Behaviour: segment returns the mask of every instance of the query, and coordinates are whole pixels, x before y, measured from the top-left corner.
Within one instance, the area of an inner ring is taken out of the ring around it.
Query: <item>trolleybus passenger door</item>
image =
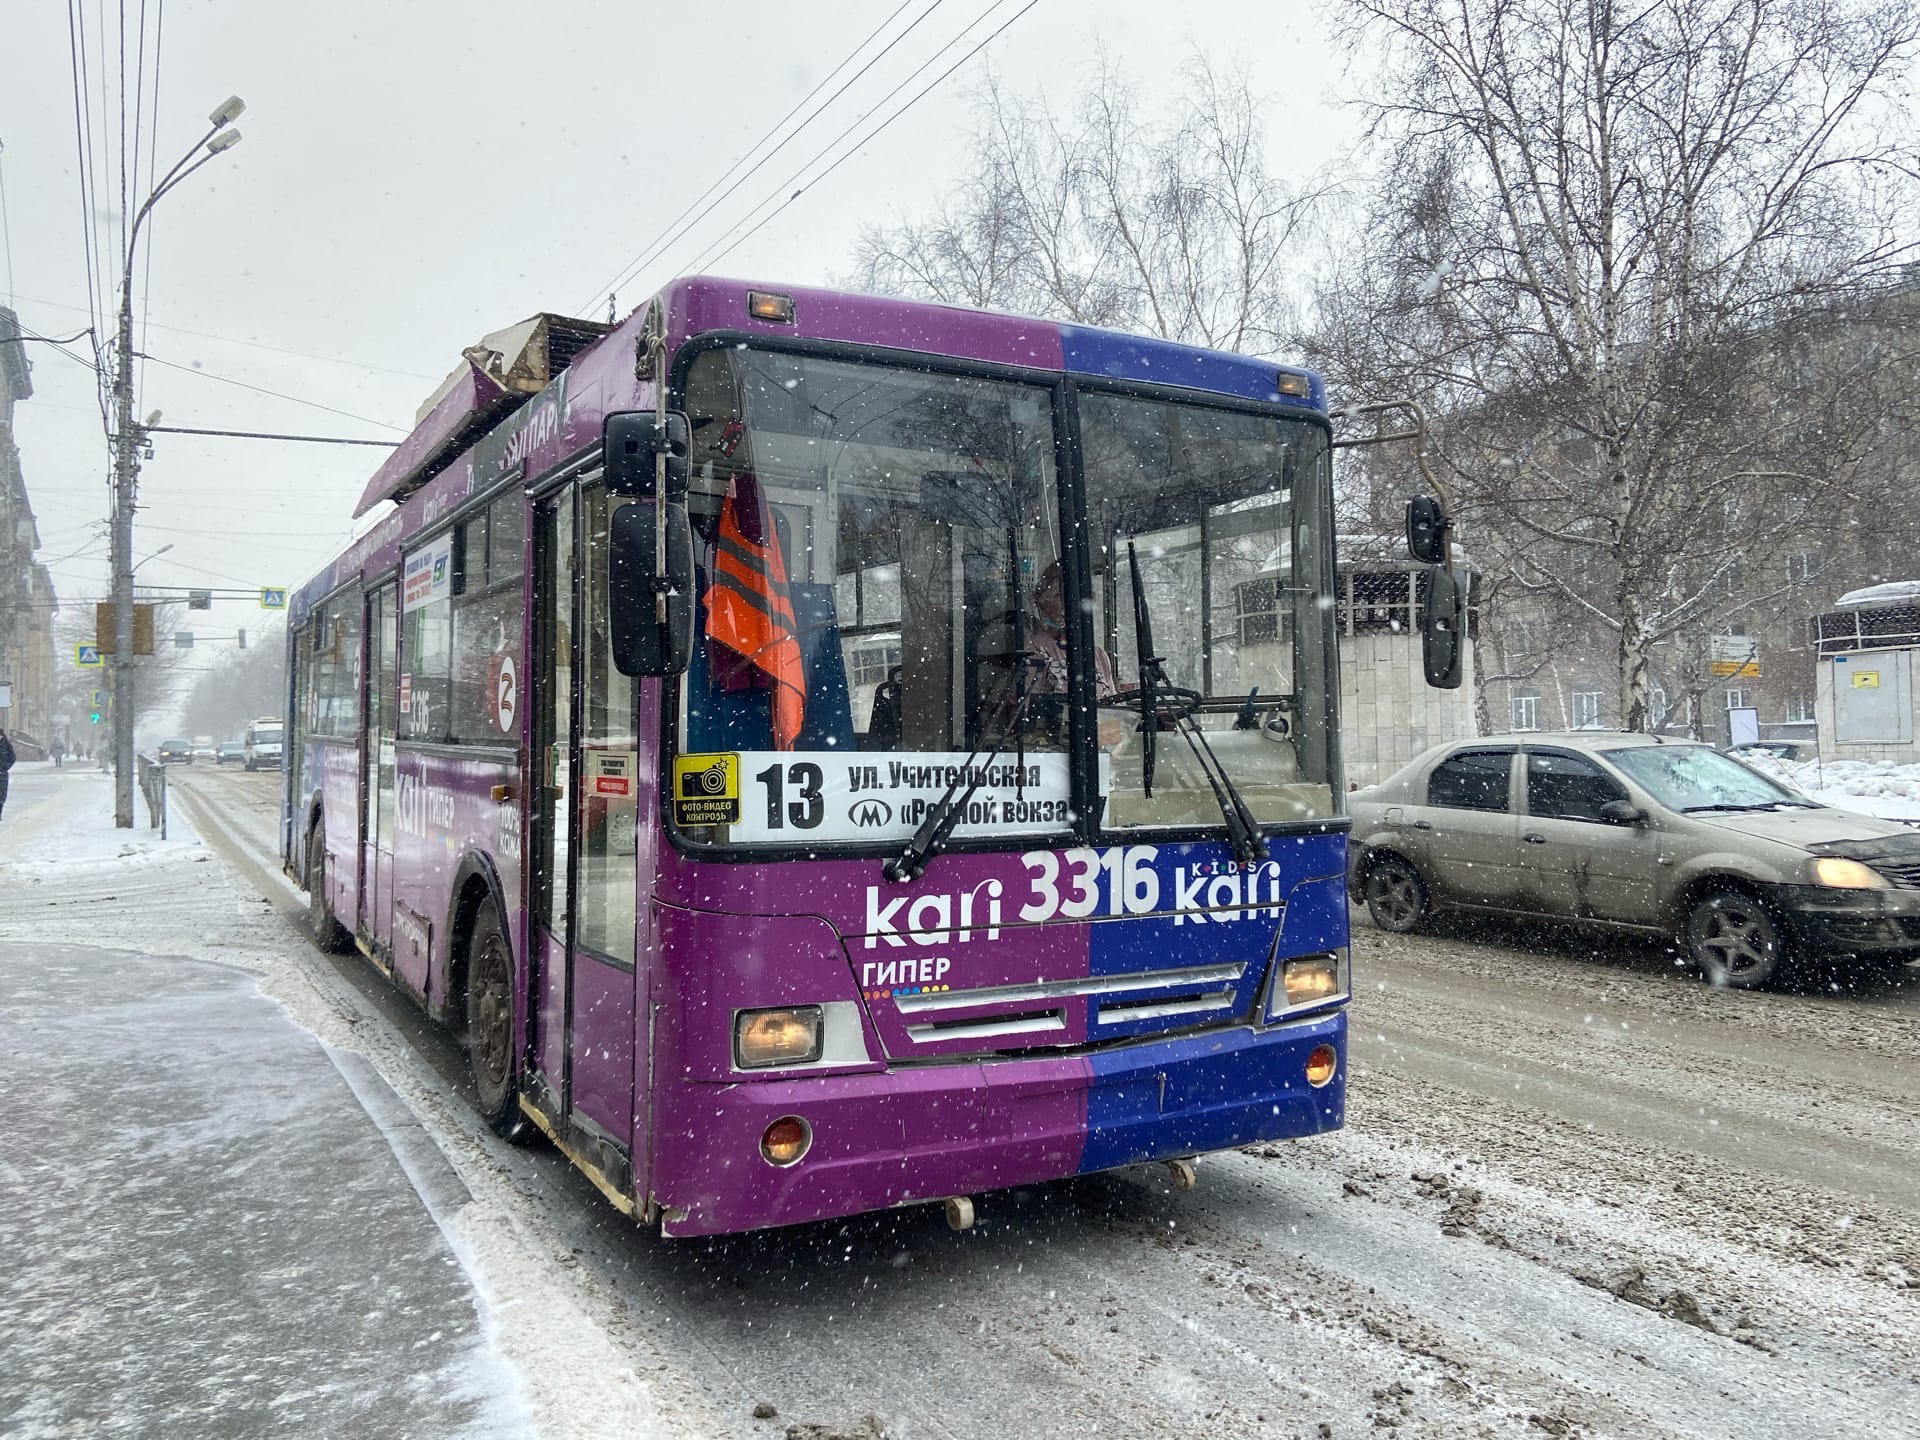
[[[538,507],[536,525],[535,691],[532,981],[533,1061],[545,1104],[558,1108],[571,1130],[571,1138],[613,1181],[644,1190],[644,1147],[634,1145],[637,1043],[636,925],[641,857],[652,870],[651,829],[637,824],[639,796],[653,793],[637,773],[634,682],[613,666],[609,617],[609,496],[596,478]]]
[[[396,653],[397,625],[394,586],[387,583],[367,595],[370,683],[367,691],[363,787],[365,805],[359,931],[390,957],[394,869],[397,708]]]
[[[570,919],[573,703],[574,497],[570,489],[535,509],[533,676],[534,712],[528,810],[532,832],[531,927],[528,944],[532,1069],[547,1092],[544,1101],[565,1111],[567,1019],[570,968],[566,961]]]

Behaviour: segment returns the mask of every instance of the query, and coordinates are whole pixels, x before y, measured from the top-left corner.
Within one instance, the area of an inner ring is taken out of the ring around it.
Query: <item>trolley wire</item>
[[[810,189],[827,178],[845,162],[910,110],[922,99],[1038,4],[1038,0],[1029,0],[1026,4],[878,125],[865,134],[823,170],[795,188],[777,207],[722,249],[703,255],[691,269],[698,271],[717,264],[763,228]],[[986,10],[946,45],[856,122],[855,127],[884,105],[891,96],[921,73],[997,8],[1002,0],[993,0]],[[780,189],[785,189],[828,153],[854,127],[850,127],[797,171]]]
[[[643,247],[641,255],[622,269],[607,290],[614,293],[713,211],[804,130],[944,2],[935,0],[807,117],[716,198],[683,226],[680,222],[765,143],[895,20],[913,1],[905,1],[868,34],[821,82],[734,161],[722,175]],[[589,308],[597,301],[597,294],[586,302]]]

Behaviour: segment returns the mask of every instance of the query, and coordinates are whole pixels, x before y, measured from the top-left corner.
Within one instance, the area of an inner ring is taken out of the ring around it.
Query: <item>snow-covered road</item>
[[[1063,1435],[1757,1437],[1920,1435],[1920,975],[1906,974],[1848,996],[1754,996],[1710,992],[1653,949],[1509,930],[1400,939],[1358,930],[1350,1129],[1334,1136],[1207,1159],[1190,1195],[1144,1170],[981,1199],[978,1228],[955,1235],[928,1209],[710,1242],[664,1242],[631,1227],[550,1149],[513,1150],[486,1134],[463,1099],[459,1054],[352,956],[334,961],[300,945],[289,920],[299,897],[274,871],[276,776],[182,773],[175,798],[234,876],[222,903],[246,918],[268,991],[333,1044],[361,1053],[409,1107],[471,1194],[453,1225],[492,1305],[499,1348],[522,1372],[540,1433],[769,1436],[806,1421],[845,1435],[1032,1437]],[[144,922],[168,933],[193,927],[163,905]]]

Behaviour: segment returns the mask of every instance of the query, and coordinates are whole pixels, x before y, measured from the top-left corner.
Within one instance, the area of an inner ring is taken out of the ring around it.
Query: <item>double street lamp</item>
[[[116,827],[129,828],[134,824],[133,564],[132,537],[140,453],[146,441],[146,427],[134,422],[133,332],[131,280],[140,227],[159,200],[214,157],[238,144],[242,135],[230,127],[246,108],[237,95],[217,107],[209,116],[210,128],[158,183],[138,211],[129,230],[120,291],[114,384],[115,422],[110,520],[114,633],[112,672]]]

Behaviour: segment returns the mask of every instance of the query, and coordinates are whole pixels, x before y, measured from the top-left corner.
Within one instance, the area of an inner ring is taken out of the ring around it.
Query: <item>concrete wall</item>
[[[1473,642],[1468,639],[1462,687],[1454,690],[1433,689],[1425,682],[1418,635],[1405,631],[1381,631],[1341,636],[1341,738],[1348,787],[1370,785],[1384,779],[1431,745],[1476,736]]]

